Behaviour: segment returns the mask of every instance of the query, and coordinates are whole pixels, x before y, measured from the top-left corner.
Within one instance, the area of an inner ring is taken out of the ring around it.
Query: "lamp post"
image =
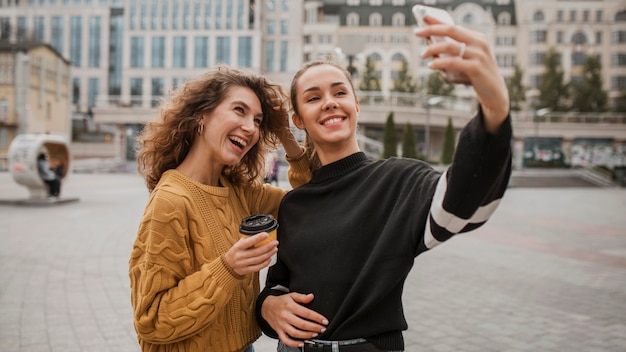
[[[426,101],[425,106],[427,112],[425,128],[425,151],[426,161],[428,161],[430,156],[430,113],[431,107],[436,105],[440,103],[445,99],[441,96],[435,96],[430,98]]]
[[[552,110],[549,108],[540,108],[534,112],[534,120],[535,134],[533,146],[533,157],[537,162],[538,152],[538,145],[539,123],[539,119],[549,114]]]

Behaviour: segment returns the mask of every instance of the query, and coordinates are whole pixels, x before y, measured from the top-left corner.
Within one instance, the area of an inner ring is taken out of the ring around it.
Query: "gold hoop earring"
[[[204,128],[204,124],[199,124],[197,129],[197,133],[198,135],[202,135],[203,133]]]

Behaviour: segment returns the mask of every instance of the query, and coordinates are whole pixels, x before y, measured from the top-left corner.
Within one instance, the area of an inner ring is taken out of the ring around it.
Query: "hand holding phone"
[[[429,25],[424,19],[427,16],[431,17],[445,24],[454,25],[454,21],[448,12],[442,9],[421,5],[415,5],[412,9],[413,14],[417,22],[419,27],[425,27]],[[470,84],[471,82],[467,76],[463,72],[447,70],[441,70],[442,77],[446,82],[456,84]],[[464,43],[460,43],[449,37],[433,36],[425,38],[429,45],[435,43],[446,41],[458,43],[460,48],[460,55],[462,56],[464,49]],[[441,57],[449,57],[454,56],[447,54],[441,54]]]

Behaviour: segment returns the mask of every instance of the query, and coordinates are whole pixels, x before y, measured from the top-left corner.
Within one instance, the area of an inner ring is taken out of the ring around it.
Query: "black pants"
[[[48,192],[49,196],[51,196],[58,197],[60,193],[60,189],[61,183],[59,179],[57,178],[58,179],[50,180],[43,181],[47,184],[48,188]]]

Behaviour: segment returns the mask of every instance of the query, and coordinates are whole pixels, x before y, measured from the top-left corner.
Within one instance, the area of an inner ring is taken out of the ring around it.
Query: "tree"
[[[383,159],[389,158],[397,155],[397,134],[395,125],[394,120],[394,113],[390,112],[388,115],[384,131],[383,142],[384,146],[383,155]]]
[[[365,69],[361,78],[359,89],[363,91],[381,91],[381,85],[380,80],[376,73],[375,68],[375,62],[370,59],[370,57],[366,57]]]
[[[598,57],[594,55],[589,55],[586,60],[583,67],[583,75],[582,80],[571,82],[572,102],[572,108],[580,112],[601,112],[607,110],[608,102],[608,94],[602,87],[603,85],[601,72],[603,68]]]
[[[443,142],[441,158],[441,164],[449,164],[452,162],[454,153],[455,145],[455,134],[452,123],[452,120],[449,116],[448,121],[443,137]]]
[[[521,110],[521,105],[526,99],[525,95],[527,88],[522,84],[523,72],[519,65],[515,63],[513,75],[507,80],[507,87],[509,94],[511,105],[511,109],[515,111]]]
[[[452,95],[454,89],[454,85],[449,83],[445,82],[438,71],[433,71],[429,76],[426,84],[426,88],[427,94],[434,95],[448,96]]]
[[[393,91],[402,92],[407,92],[411,93],[417,91],[417,85],[413,82],[413,78],[409,71],[408,63],[404,58],[402,61],[402,66],[400,71],[398,71],[398,77],[393,83]]]
[[[412,127],[410,123],[407,123],[404,130],[402,148],[402,157],[406,158],[410,158],[417,159],[418,157],[416,150],[416,143],[415,134]]]
[[[560,62],[561,61],[560,54],[552,46],[545,55],[544,70],[538,88],[539,92],[538,103],[537,107],[544,108],[548,108],[554,111],[562,111],[566,109],[562,101],[568,97],[567,86],[564,82],[564,72]]]

